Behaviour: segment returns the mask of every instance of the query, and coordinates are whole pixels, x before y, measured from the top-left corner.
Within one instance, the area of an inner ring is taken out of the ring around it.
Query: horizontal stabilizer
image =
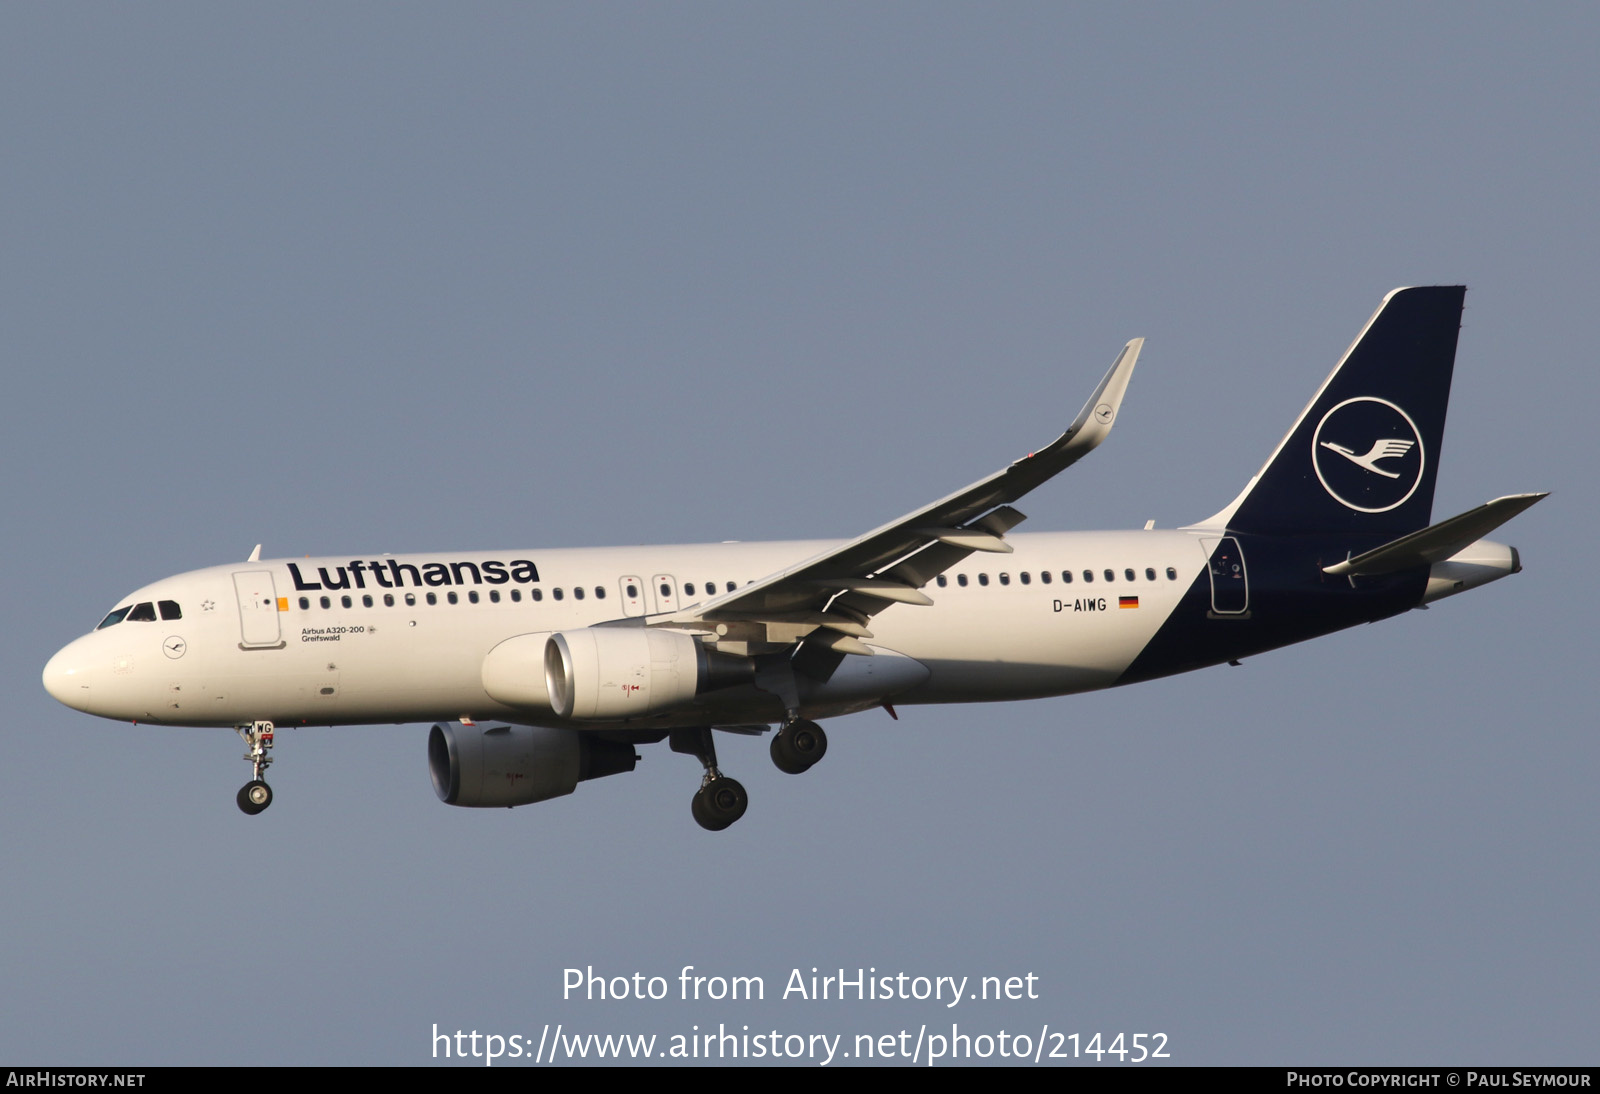
[[[1532,493],[1501,497],[1461,514],[1390,542],[1353,558],[1323,568],[1323,572],[1335,576],[1361,575],[1375,576],[1444,561],[1543,499],[1549,493]]]

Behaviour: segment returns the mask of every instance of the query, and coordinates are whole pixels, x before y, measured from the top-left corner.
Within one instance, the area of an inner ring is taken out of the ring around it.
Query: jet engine
[[[545,646],[544,673],[549,704],[559,717],[582,721],[615,721],[653,714],[680,706],[708,691],[753,681],[755,669],[749,658],[708,650],[691,635],[676,631],[638,627],[597,627],[554,633]]]
[[[433,725],[428,744],[429,769],[437,796],[447,804],[468,807],[509,807],[528,804],[570,794],[578,782],[633,770],[637,757],[631,744],[605,740],[577,730],[513,726],[474,726],[450,723]]]

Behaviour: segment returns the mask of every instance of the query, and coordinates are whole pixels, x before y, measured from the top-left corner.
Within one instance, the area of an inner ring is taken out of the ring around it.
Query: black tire
[[[733,824],[743,816],[748,806],[748,796],[742,785],[732,778],[719,777],[701,789],[704,813],[719,826],[715,830],[721,830]]]
[[[261,780],[253,780],[239,789],[236,799],[239,808],[248,815],[256,815],[265,810],[272,802],[273,796],[270,786]]]
[[[808,770],[825,755],[827,748],[827,737],[821,726],[808,720],[798,720],[785,726],[774,736],[770,748],[772,760],[779,770],[789,774],[799,774]]]
[[[806,720],[799,720],[786,727],[786,731],[792,734],[794,754],[809,768],[821,760],[826,753],[828,745],[827,735],[819,724]]]
[[[707,803],[707,793],[706,788],[701,788],[693,797],[691,803],[691,812],[697,824],[709,831],[720,831],[726,828],[731,822],[713,816]]]
[[[781,730],[772,738],[769,751],[773,763],[783,773],[795,775],[804,773],[809,766],[794,755],[791,739],[786,730]]]

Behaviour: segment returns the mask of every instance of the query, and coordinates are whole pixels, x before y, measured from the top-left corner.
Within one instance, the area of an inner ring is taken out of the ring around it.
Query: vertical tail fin
[[[1244,493],[1215,520],[1236,531],[1277,534],[1356,531],[1399,535],[1428,526],[1465,292],[1462,286],[1396,288],[1385,300]]]

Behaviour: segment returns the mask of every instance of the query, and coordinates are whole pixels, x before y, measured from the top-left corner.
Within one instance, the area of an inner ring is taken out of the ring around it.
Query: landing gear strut
[[[814,722],[796,718],[786,723],[772,739],[770,747],[771,758],[780,771],[790,774],[800,774],[805,772],[825,755],[827,748],[827,737],[821,726]]]
[[[707,830],[718,831],[727,828],[743,816],[748,806],[748,796],[742,785],[735,780],[722,774],[718,767],[710,727],[685,728],[671,731],[670,743],[672,750],[693,755],[700,760],[705,771],[701,786],[691,801],[691,811],[697,823]]]
[[[274,724],[269,721],[258,721],[234,727],[249,749],[244,758],[252,764],[254,778],[239,790],[236,799],[239,808],[248,815],[257,815],[271,804],[273,797],[272,790],[264,780],[265,769],[274,761],[269,752],[274,742]]]

